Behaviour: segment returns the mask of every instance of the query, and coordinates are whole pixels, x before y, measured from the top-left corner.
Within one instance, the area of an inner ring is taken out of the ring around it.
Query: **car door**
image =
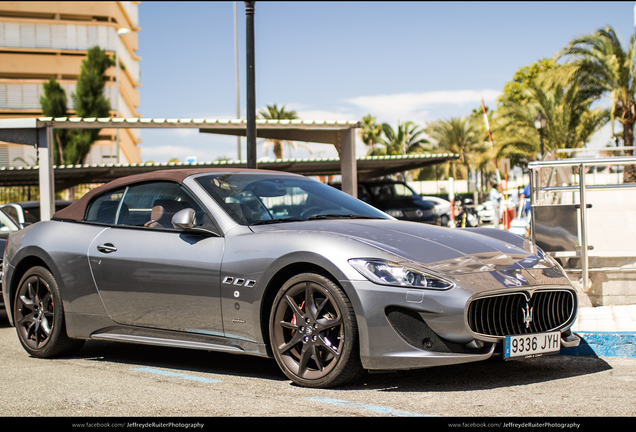
[[[167,182],[154,182],[129,187],[108,196],[97,199],[87,213],[87,222],[113,224],[95,238],[89,248],[89,262],[101,297],[108,312],[113,320],[122,324],[172,330],[200,332],[217,335],[223,333],[220,303],[220,270],[225,240],[222,236],[187,233],[172,227],[169,221],[174,213],[183,208],[193,208],[196,212],[198,226],[206,226],[211,233],[216,230],[209,217],[191,194],[178,184]]]

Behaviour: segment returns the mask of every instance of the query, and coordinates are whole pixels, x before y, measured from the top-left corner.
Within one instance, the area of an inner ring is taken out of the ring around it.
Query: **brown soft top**
[[[247,169],[225,168],[186,168],[182,169],[175,169],[161,170],[145,173],[132,175],[116,179],[90,191],[74,203],[65,208],[58,211],[53,215],[52,219],[56,220],[75,221],[80,221],[84,218],[87,206],[95,196],[120,187],[139,182],[154,181],[170,181],[182,183],[184,179],[194,174],[207,173],[225,173],[229,172],[233,173],[248,172],[276,172],[274,171]]]

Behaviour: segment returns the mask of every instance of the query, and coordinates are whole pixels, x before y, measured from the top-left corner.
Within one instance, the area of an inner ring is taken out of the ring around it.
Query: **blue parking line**
[[[377,412],[384,414],[402,417],[433,417],[433,416],[401,410],[397,410],[385,407],[375,405],[363,404],[330,398],[318,397],[308,397],[304,399],[318,402],[352,408],[362,409]]]
[[[153,368],[144,367],[140,368],[133,368],[132,370],[140,371],[150,373],[166,376],[189,380],[194,381],[205,383],[216,383],[223,382],[218,380],[189,375],[181,373],[171,372]]]
[[[572,348],[561,348],[561,354],[565,355],[582,356],[636,358],[636,334],[633,332],[599,332],[575,331],[574,333],[581,337],[581,341],[578,347]]]

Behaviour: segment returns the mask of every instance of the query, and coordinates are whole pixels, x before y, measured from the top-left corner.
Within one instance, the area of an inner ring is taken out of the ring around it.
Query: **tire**
[[[328,388],[346,384],[360,377],[364,372],[360,361],[357,322],[350,302],[343,290],[329,279],[321,275],[313,273],[304,273],[293,277],[284,284],[276,296],[272,308],[269,327],[271,348],[278,365],[288,378],[300,386],[315,388]]]
[[[43,267],[33,267],[25,273],[20,282],[14,305],[14,321],[19,339],[23,347],[31,356],[41,358],[48,358],[72,354],[80,349],[84,345],[84,340],[71,339],[67,336],[62,301],[56,281],[50,271]]]

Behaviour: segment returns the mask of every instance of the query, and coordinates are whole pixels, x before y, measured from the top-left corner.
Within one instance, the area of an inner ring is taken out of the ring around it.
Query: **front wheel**
[[[34,357],[48,358],[72,353],[80,349],[85,342],[81,340],[70,339],[66,333],[62,302],[58,287],[53,276],[48,269],[41,267],[33,267],[25,273],[21,280],[15,301],[14,320],[19,339],[25,350]]]
[[[327,388],[345,384],[359,377],[364,371],[360,362],[357,324],[351,303],[341,288],[324,276],[312,273],[305,273],[293,277],[284,284],[275,298],[270,317],[270,340],[275,359],[285,375],[298,385],[316,388]]]

